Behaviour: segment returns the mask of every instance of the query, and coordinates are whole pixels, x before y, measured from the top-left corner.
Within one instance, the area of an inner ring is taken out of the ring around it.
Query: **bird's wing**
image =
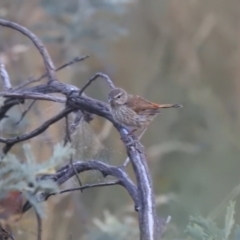
[[[148,110],[158,110],[160,107],[160,105],[146,100],[139,96],[130,96],[126,104],[129,107],[137,113],[139,113]]]

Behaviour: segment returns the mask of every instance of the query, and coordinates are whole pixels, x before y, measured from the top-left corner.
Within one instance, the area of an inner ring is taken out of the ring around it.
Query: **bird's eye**
[[[118,100],[121,96],[122,95],[117,95],[116,99],[117,98]]]

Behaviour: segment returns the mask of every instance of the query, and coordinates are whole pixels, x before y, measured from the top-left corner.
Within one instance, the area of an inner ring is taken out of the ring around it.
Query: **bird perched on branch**
[[[108,95],[108,99],[110,106],[111,111],[114,119],[125,126],[134,129],[129,133],[132,133],[138,129],[144,129],[152,122],[156,115],[160,113],[160,109],[165,108],[179,108],[183,106],[179,104],[159,104],[151,102],[139,96],[135,95],[131,95],[127,93],[124,89],[120,88],[113,88]]]

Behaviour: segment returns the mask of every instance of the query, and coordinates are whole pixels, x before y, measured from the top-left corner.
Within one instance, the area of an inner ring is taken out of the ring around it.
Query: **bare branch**
[[[6,91],[12,90],[11,89],[12,87],[11,86],[10,79],[8,73],[5,68],[5,65],[4,64],[0,62],[0,73],[2,80],[5,92]]]
[[[118,123],[114,121],[109,109],[108,104],[102,102],[82,95],[80,97],[77,91],[71,94],[68,100],[69,105],[82,111],[83,110],[91,113],[96,114],[107,119],[112,122],[115,127],[119,132],[122,140],[125,146],[136,176],[138,185],[139,211],[138,215],[139,219],[141,234],[141,239],[151,239],[155,240],[157,237],[156,205],[153,192],[153,188],[150,174],[145,155],[143,146],[140,143],[135,136],[128,135],[128,133],[124,127]],[[71,87],[66,86],[66,85],[56,81],[54,81],[47,85],[41,85],[28,89],[28,91],[47,93],[60,92],[66,95],[70,94],[72,91]]]
[[[110,78],[106,74],[100,73],[96,73],[93,77],[88,80],[88,81],[84,86],[79,92],[79,96],[83,95],[82,94],[89,85],[98,78],[100,77],[106,80],[110,87],[111,88],[115,88],[115,86]]]
[[[1,19],[0,20],[0,25],[11,28],[20,32],[31,40],[42,56],[46,70],[49,82],[51,80],[57,80],[55,73],[55,68],[50,56],[48,52],[39,38],[29,30],[26,28],[18,24],[7,20]]]
[[[147,129],[148,128],[144,128],[144,129],[138,137],[139,142],[140,141]],[[128,165],[130,161],[129,157],[127,157],[123,164],[123,167],[127,167],[127,165]]]
[[[35,208],[35,212],[37,221],[37,240],[41,240],[42,238],[42,221],[41,217]]]
[[[38,128],[34,130],[29,133],[26,133],[22,135],[16,137],[10,138],[0,138],[0,142],[5,143],[6,145],[3,149],[3,153],[6,154],[15,144],[32,138],[42,133],[43,132],[50,126],[64,117],[72,111],[74,110],[74,109],[67,107],[55,116],[50,119],[44,123]]]
[[[6,101],[5,99],[4,105],[0,107],[0,120],[2,120],[2,119],[7,117],[7,115],[6,114],[9,109],[10,109],[14,106],[18,104],[20,104],[24,103],[24,99],[7,99]]]
[[[57,173],[48,175],[44,175],[39,178],[39,181],[42,180],[50,179],[54,181],[59,185],[61,185],[67,181],[75,175],[76,170],[78,174],[79,173],[92,170],[96,170],[100,172],[105,176],[112,176],[117,178],[116,182],[114,183],[124,187],[132,198],[135,204],[137,210],[138,208],[138,202],[137,188],[128,175],[121,167],[117,167],[109,165],[100,161],[92,160],[88,160],[90,161],[74,161],[71,165],[71,163],[67,164],[57,171]],[[23,207],[23,213],[27,211],[31,208],[31,205],[28,201]],[[43,193],[41,201],[45,201],[52,194],[47,193]],[[93,187],[97,187],[98,186],[96,183],[95,186],[93,185],[85,185],[78,188],[78,189],[82,188],[82,189]],[[99,185],[99,186],[103,186],[104,183],[100,184]],[[72,165],[73,163],[74,167],[73,169]]]
[[[12,97],[12,99],[16,98],[21,99],[29,99],[40,100],[44,100],[56,102],[64,103],[67,101],[63,98],[55,97],[44,94],[42,94],[30,92],[17,93],[13,92],[0,92],[0,96],[7,97]]]
[[[121,167],[117,167],[109,165],[100,161],[90,160],[85,162],[78,161],[74,161],[73,164],[74,165],[77,172],[80,173],[86,171],[93,170],[97,170],[101,172],[104,176],[108,176],[108,175],[116,177],[120,182],[119,184],[125,187],[134,201],[137,206],[138,202],[136,188],[134,184],[127,174]],[[53,179],[55,181],[60,185],[62,184],[75,175],[75,173],[71,165],[68,164],[60,169],[56,174],[52,175],[48,175],[47,178]]]
[[[23,111],[20,118],[15,124],[16,125],[17,125],[22,121],[25,116],[30,110],[34,104],[35,104],[36,100],[33,100],[25,111]]]
[[[56,81],[55,70],[54,66],[49,56],[47,51],[39,39],[27,29],[15,23],[0,19],[0,25],[12,28],[22,33],[30,38],[41,54],[43,58],[48,78],[48,83],[26,89],[8,96],[4,93],[0,93],[8,98],[0,109],[0,119],[6,116],[6,112],[13,106],[22,102],[26,99],[48,100],[53,101],[52,97],[46,94],[57,93],[61,93],[67,97],[66,108],[58,114],[44,123],[38,128],[29,133],[26,133],[16,137],[10,138],[0,138],[0,141],[6,144],[3,150],[4,154],[8,152],[14,144],[30,139],[44,132],[47,128],[73,111],[79,110],[85,113],[95,114],[109,120],[119,132],[122,141],[125,147],[136,177],[137,186],[134,185],[123,167],[115,167],[98,161],[76,162],[72,163],[74,168],[69,164],[59,170],[56,174],[45,177],[52,179],[60,185],[75,175],[75,170],[79,173],[84,171],[93,170],[98,170],[105,176],[110,175],[115,177],[119,180],[120,184],[126,188],[129,194],[133,199],[138,212],[140,235],[140,240],[153,240],[160,239],[164,229],[162,228],[159,235],[157,230],[158,226],[156,212],[156,208],[151,177],[147,164],[144,147],[140,143],[138,139],[134,136],[129,135],[124,126],[114,121],[111,113],[108,104],[89,97],[84,94],[84,90],[95,80],[99,77],[104,78],[112,89],[115,87],[110,78],[106,74],[98,73],[91,78],[81,90],[73,86]]]
[[[27,82],[23,83],[14,89],[14,91],[18,91],[18,90],[23,88],[32,83],[38,82],[42,80],[44,78],[48,76],[47,73],[42,74],[39,78],[30,80]],[[82,61],[88,58],[89,56],[87,55],[82,57],[77,57],[70,61],[64,64],[56,69],[54,70],[57,71],[62,70],[62,69],[71,65],[77,62],[78,62]]]
[[[100,77],[106,80],[106,81],[110,87],[111,89],[115,88],[115,86],[113,82],[108,75],[102,73],[98,73],[99,77]]]
[[[83,119],[84,115],[84,113],[83,113],[79,110],[74,113],[75,114],[75,118],[73,122],[70,124],[69,128],[70,134],[73,134]]]
[[[65,116],[66,124],[66,131],[64,144],[65,146],[68,142],[72,142],[71,137],[69,122],[69,120],[68,115]],[[77,170],[76,170],[74,165],[73,164],[73,157],[71,153],[70,159],[70,163],[75,173],[75,175],[79,184],[80,188],[82,185],[82,183],[79,176],[78,175]]]
[[[72,87],[68,85],[61,83],[57,81],[53,81],[49,84],[45,84],[30,88],[27,89],[28,92],[39,93],[54,93],[59,92],[67,96],[70,94],[68,101],[68,105],[75,109],[92,113],[92,114],[96,114],[107,119],[112,122],[115,127],[119,132],[122,140],[125,146],[136,176],[138,185],[137,189],[138,195],[138,206],[139,212],[138,216],[140,225],[139,226],[141,234],[141,239],[148,239],[153,240],[157,239],[157,228],[156,205],[153,192],[153,188],[150,173],[148,168],[143,146],[140,143],[135,136],[129,135],[124,126],[120,125],[119,123],[115,122],[110,112],[108,104],[88,97],[84,95],[79,96],[79,92],[75,90],[74,93]],[[35,135],[28,135],[29,139]],[[26,140],[21,135],[20,139]]]
[[[46,201],[50,196],[52,196],[60,194],[67,193],[75,191],[79,191],[79,190],[81,191],[85,189],[88,189],[93,188],[106,186],[121,185],[119,180],[114,180],[116,181],[110,181],[99,183],[90,184],[86,184],[82,186],[79,187],[66,189],[59,192],[53,193],[48,194],[45,198]]]

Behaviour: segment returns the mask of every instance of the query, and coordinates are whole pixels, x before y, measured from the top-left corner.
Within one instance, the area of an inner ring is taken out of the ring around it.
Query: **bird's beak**
[[[112,99],[110,98],[108,98],[108,103],[111,104],[112,103]]]

